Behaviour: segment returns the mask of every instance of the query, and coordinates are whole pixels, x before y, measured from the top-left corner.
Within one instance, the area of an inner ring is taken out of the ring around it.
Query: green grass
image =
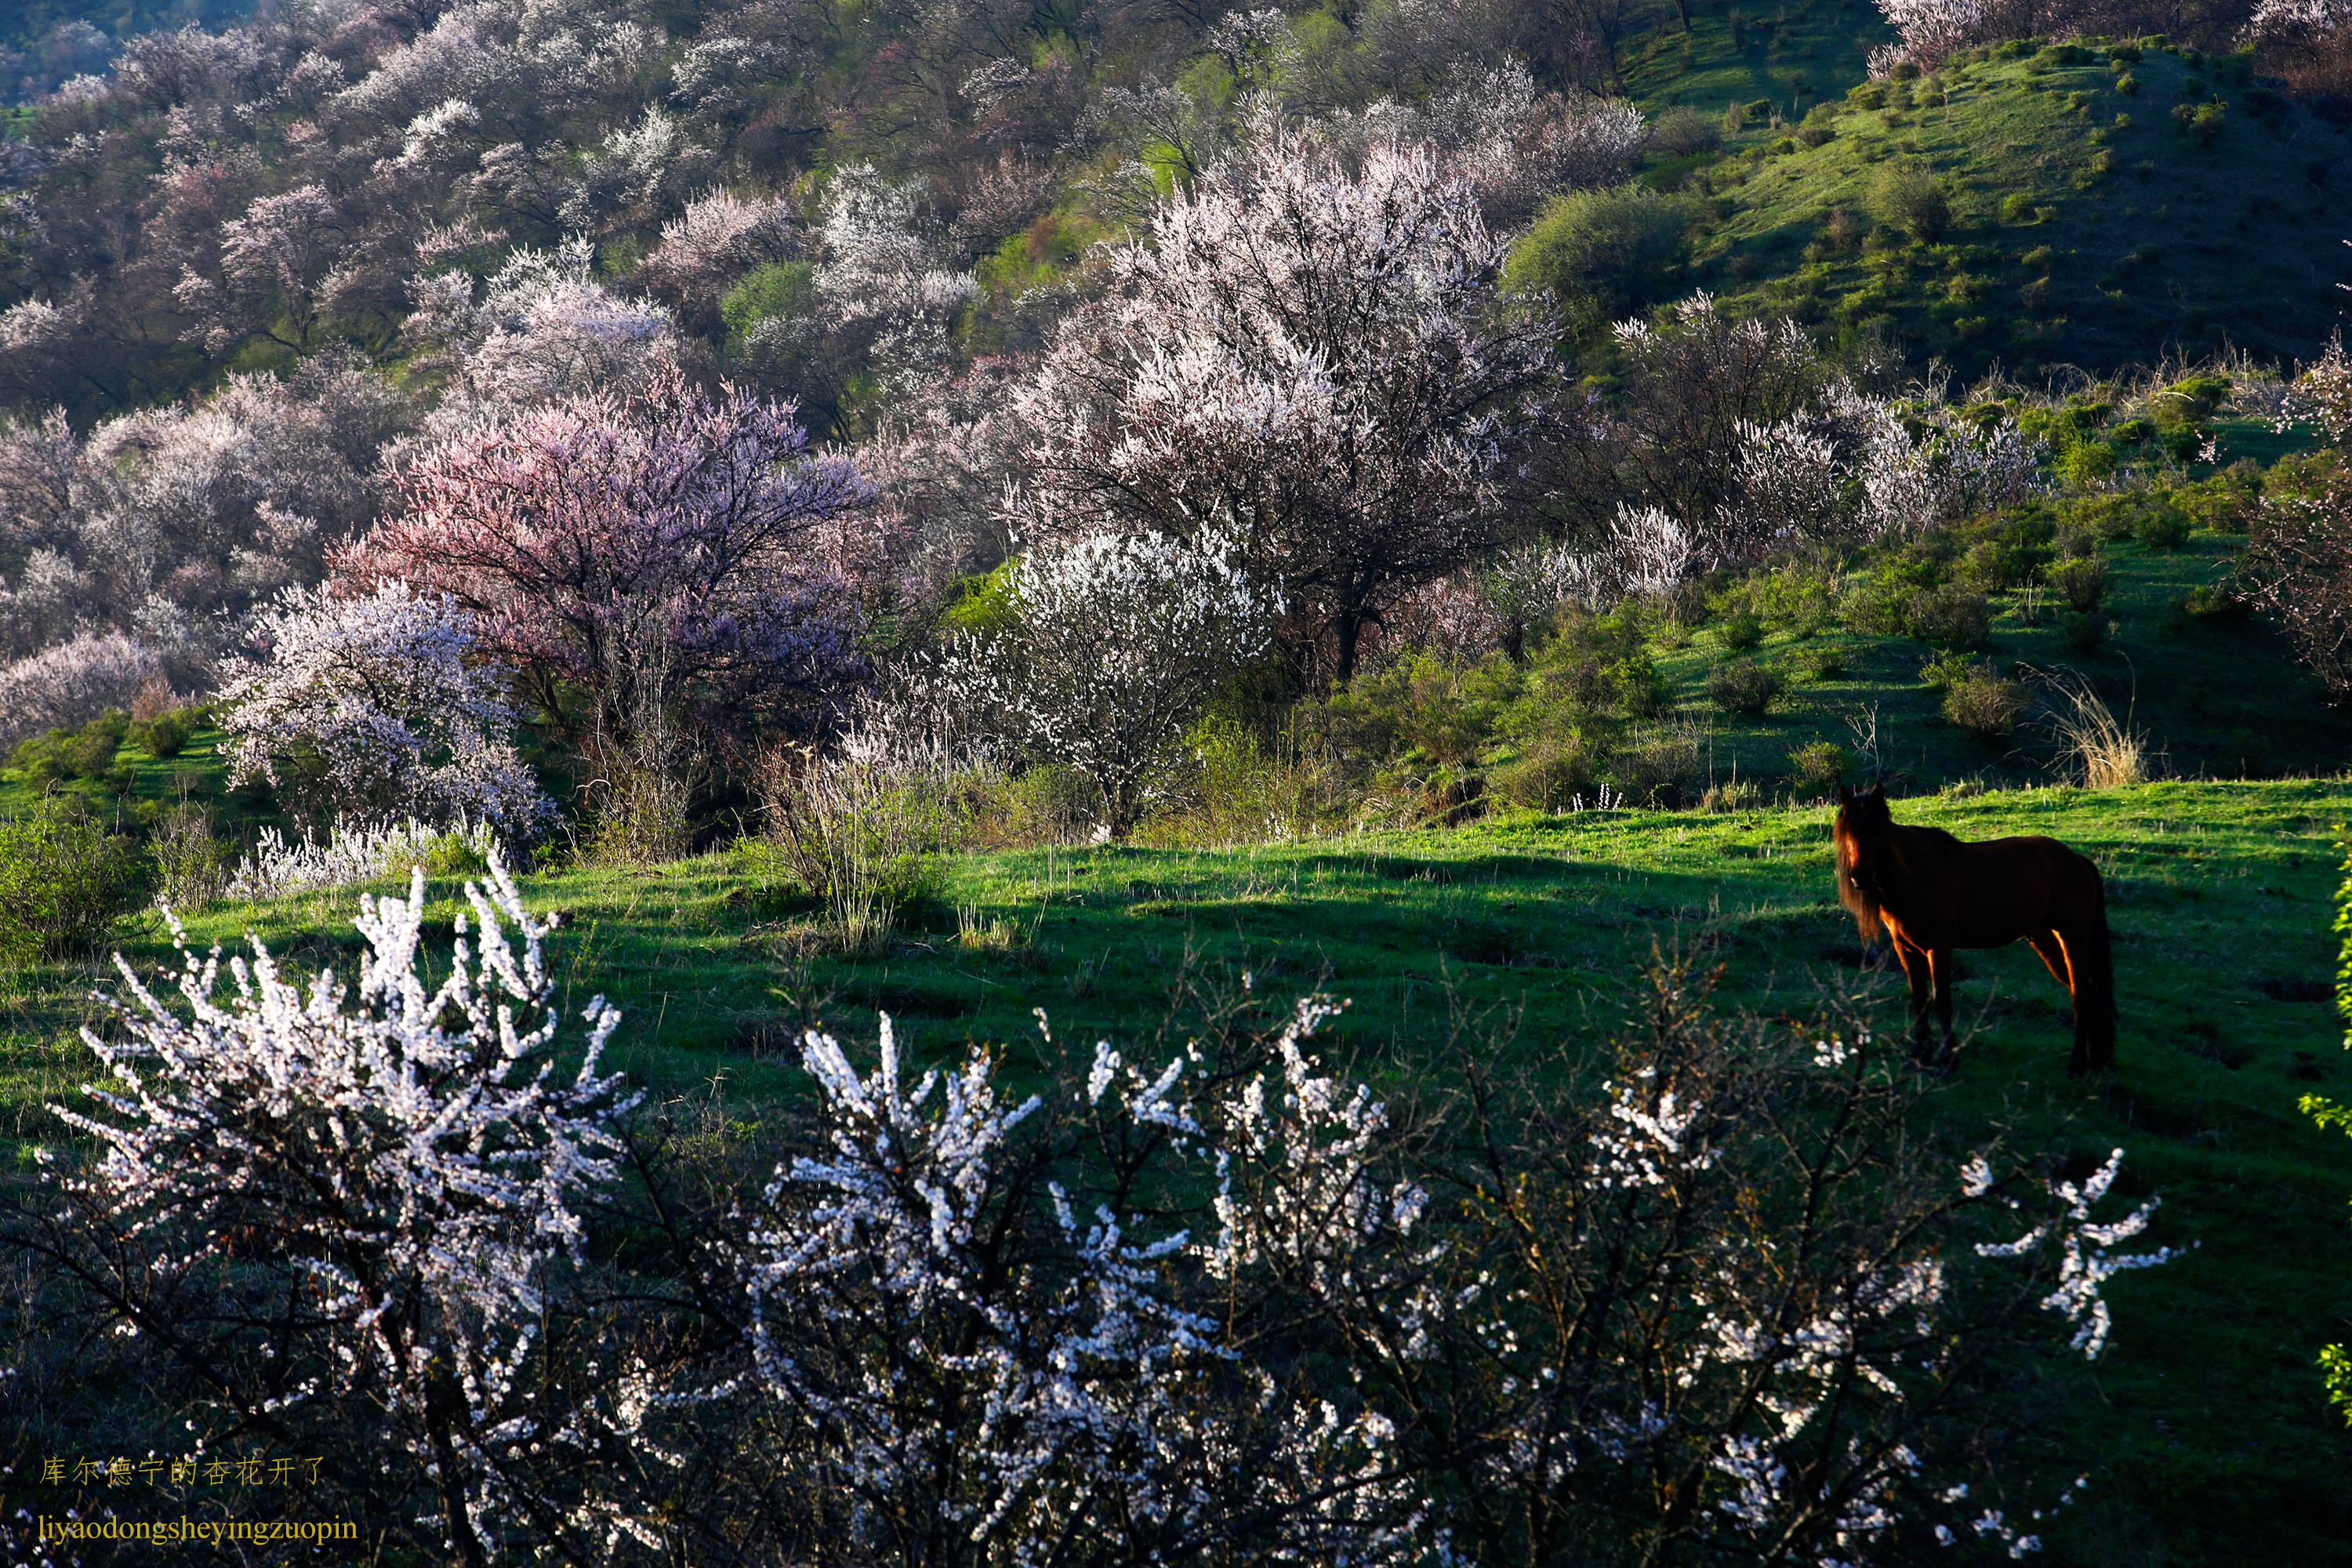
[[[1659,944],[1711,942],[1730,1004],[1793,1012],[1858,958],[1852,926],[1829,897],[1828,811],[1813,806],[1715,816],[1643,813],[1501,819],[1471,828],[1218,850],[1034,849],[958,858],[942,892],[887,953],[858,962],[779,959],[776,921],[720,857],[652,870],[574,870],[529,879],[529,901],[567,914],[551,955],[571,1010],[604,991],[627,1010],[613,1058],[662,1097],[715,1098],[747,1110],[802,1095],[791,1047],[800,1026],[823,1020],[869,1049],[876,1012],[891,1011],[925,1060],[969,1037],[1009,1043],[1014,1063],[1034,1059],[1033,1006],[1046,1006],[1066,1050],[1154,1032],[1181,972],[1244,969],[1276,993],[1324,986],[1353,1002],[1335,1037],[1360,1071],[1395,1086],[1432,1057],[1460,1009],[1518,1015],[1518,1038],[1589,1037],[1612,1026],[1633,969]],[[1898,819],[1943,826],[1967,838],[2048,832],[2094,856],[2108,875],[2123,997],[2116,1070],[2087,1087],[2065,1079],[2064,996],[2023,947],[1967,956],[1958,995],[1971,1043],[1930,1109],[1944,1133],[1975,1138],[2000,1125],[2024,1149],[2086,1158],[2125,1146],[2129,1192],[2164,1194],[2157,1239],[2200,1246],[2186,1261],[2117,1282],[2115,1347],[2036,1420],[2051,1468],[2091,1472],[2090,1498],[2051,1534],[2053,1563],[2352,1563],[2352,1521],[2341,1480],[2352,1441],[2325,1407],[2312,1354],[2352,1320],[2352,1144],[2296,1114],[2298,1094],[2347,1092],[2336,1026],[2325,998],[2337,825],[2352,816],[2352,784],[2177,782],[2103,794],[2059,788],[1899,802]],[[0,979],[0,1136],[55,1136],[38,1101],[69,1095],[90,1064],[61,1033],[88,1016],[96,964],[19,970]],[[201,912],[190,923],[199,942],[236,942],[249,929],[302,964],[348,962],[350,892]],[[1027,949],[992,955],[959,947],[958,905],[1034,932]],[[126,934],[125,955],[144,971],[168,957],[152,917]],[[437,933],[446,941],[456,884],[434,884]],[[1889,978],[1878,976],[1891,1028],[1899,1021]]]
[[[1793,118],[1824,98],[1836,98],[1865,76],[1868,51],[1894,37],[1874,5],[1822,0],[1811,5],[1782,5],[1769,11],[1742,6],[1722,8],[1696,5],[1688,34],[1666,14],[1652,16],[1653,31],[1628,43],[1621,58],[1624,90],[1653,118],[1677,105],[1717,115],[1731,105],[1770,100]]]
[[[2192,621],[2171,607],[2192,589],[2220,581],[2242,538],[2200,530],[2179,550],[2156,550],[2127,541],[2105,545],[2109,587],[2099,615],[2116,629],[2089,655],[2066,647],[2053,608],[2045,606],[2028,626],[2019,594],[1995,595],[1991,640],[1980,658],[2087,680],[2151,738],[2175,775],[2221,778],[2337,772],[2352,758],[2352,719],[2325,705],[2318,680],[2293,660],[2280,633],[2258,619]],[[1711,714],[1717,773],[1771,784],[1786,772],[1789,752],[1812,740],[1853,745],[1852,716],[1875,708],[1885,765],[1925,789],[1968,778],[2019,784],[2051,778],[2055,746],[2030,722],[2011,743],[1986,744],[1941,719],[1941,693],[1920,680],[1920,668],[1937,651],[1920,641],[1828,630],[1809,638],[1777,631],[1748,656],[1789,665],[1811,647],[1836,647],[1845,658],[1843,676],[1792,686],[1782,702],[1761,720]],[[1691,712],[1707,714],[1702,686],[1706,671],[1728,656],[1713,630],[1701,628],[1682,648],[1656,648],[1654,655]]]
[[[1705,170],[1670,163],[1647,177],[1669,184],[1696,174],[1724,204],[1692,277],[1739,313],[1790,314],[1831,333],[1882,333],[1916,362],[1938,354],[1965,380],[1997,363],[2023,374],[2063,363],[2098,373],[2172,354],[2196,356],[2230,342],[2279,361],[2314,358],[2340,318],[2337,284],[2352,275],[2332,216],[2341,201],[2310,175],[2352,153],[2344,133],[2298,110],[2265,121],[2247,110],[2250,81],[2224,63],[2151,48],[2130,70],[2140,90],[2126,97],[2105,61],[2064,68],[2029,59],[1983,62],[1944,73],[1949,101],[1935,108],[1870,110],[1848,101],[1823,145],[1775,153],[1786,133],[1755,129],[1736,139],[1723,162]],[[1825,240],[1832,210],[1866,214],[1871,181],[1889,161],[1931,168],[1950,190],[1954,224],[1936,243],[1838,250]],[[2222,132],[2210,146],[2199,146],[2174,123],[2173,108],[2219,100],[2229,105]],[[2003,218],[2010,199],[2051,216]],[[2051,260],[2044,266],[2024,258],[2046,246]]]

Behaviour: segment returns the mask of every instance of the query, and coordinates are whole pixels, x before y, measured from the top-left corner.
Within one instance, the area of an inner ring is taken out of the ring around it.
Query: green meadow
[[[941,1060],[972,1039],[998,1044],[1019,1072],[1047,1068],[1033,1009],[1046,1009],[1059,1050],[1085,1056],[1099,1037],[1150,1053],[1187,986],[1328,992],[1350,1002],[1332,1037],[1336,1054],[1390,1092],[1423,1092],[1442,1043],[1471,1028],[1494,1049],[1605,1037],[1625,1016],[1643,966],[1657,952],[1696,953],[1717,971],[1720,1005],[1803,1017],[1838,987],[1864,986],[1887,1031],[1903,1026],[1899,977],[1873,965],[1830,893],[1829,809],[1794,805],[1729,814],[1606,812],[1496,818],[1474,826],[1226,848],[1049,847],[958,856],[887,949],[857,961],[808,956],[794,941],[796,906],[766,900],[726,855],[648,869],[580,869],[526,877],[527,900],[563,916],[550,952],[571,1009],[604,992],[627,1011],[613,1058],[663,1100],[751,1131],[801,1103],[798,1032],[822,1026],[869,1053],[878,1013],[890,1013],[918,1061]],[[2347,1093],[2347,1063],[2331,1003],[2330,908],[2352,783],[2198,781],[2097,792],[2061,787],[1908,798],[1896,816],[1973,838],[2048,833],[2095,858],[2109,880],[2123,1017],[2116,1070],[2086,1083],[2066,1078],[2065,995],[2024,947],[1964,956],[1958,1012],[1968,1038],[1958,1070],[1931,1090],[1928,1133],[1959,1147],[1990,1141],[2075,1169],[2125,1148],[2124,1196],[2162,1195],[2154,1240],[2197,1247],[2185,1260],[2116,1282],[2115,1342],[2099,1363],[2020,1370],[2018,1458],[2036,1475],[2091,1475],[2086,1499],[2046,1531],[2054,1563],[2352,1562],[2352,1500],[2341,1483],[2347,1436],[2325,1405],[2312,1356],[2352,1319],[2352,1143],[2300,1116],[2299,1095]],[[19,1150],[57,1131],[42,1105],[72,1096],[91,1065],[72,1034],[113,984],[101,964],[17,968],[0,977],[0,1130]],[[348,967],[355,890],[204,910],[187,921],[196,945],[258,938],[289,965]],[[120,951],[143,974],[171,959],[161,920],[146,914],[127,927]],[[428,886],[435,942],[453,934],[459,882]]]

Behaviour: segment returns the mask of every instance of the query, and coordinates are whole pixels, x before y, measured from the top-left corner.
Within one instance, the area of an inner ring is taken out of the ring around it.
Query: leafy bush
[[[1976,667],[1948,687],[1940,710],[1947,721],[1990,743],[2005,741],[2012,734],[2027,706],[2026,691],[2017,680],[2001,678],[1989,664]]]
[[[2197,146],[2210,146],[2223,131],[2226,116],[2224,107],[2220,101],[2208,101],[2192,107],[2187,104],[2176,105],[2172,111],[2172,119],[2184,134]]]
[[[2104,560],[2095,556],[2062,560],[2044,569],[2043,581],[2062,597],[2072,611],[2085,613],[2095,610],[2103,600],[2107,582],[2107,568]]]
[[[1752,659],[1734,659],[1716,667],[1707,676],[1704,686],[1710,700],[1725,712],[1747,716],[1762,715],[1782,695],[1785,686],[1781,677],[1769,666]]]
[[[1705,772],[1706,755],[1703,733],[1694,725],[1677,723],[1657,726],[1637,733],[1613,755],[1608,767],[1616,786],[1627,798],[1650,805],[1674,806],[1693,795]]]
[[[129,728],[129,739],[152,758],[165,760],[181,755],[193,733],[194,727],[184,710],[172,710],[149,719],[133,721]]]
[[[1600,329],[1665,294],[1688,256],[1690,237],[1701,216],[1697,205],[1686,197],[1662,195],[1638,184],[1611,189],[1577,192],[1553,198],[1513,252],[1506,279],[1511,287],[1530,293],[1549,293],[1574,331]]]
[[[1602,739],[1586,731],[1543,736],[1531,742],[1516,761],[1493,770],[1492,779],[1497,793],[1513,803],[1550,813],[1567,808],[1581,798],[1593,796],[1604,777],[1610,749]]]
[[[157,900],[176,910],[194,910],[220,897],[226,890],[231,869],[230,849],[217,838],[212,808],[204,803],[190,798],[171,806],[161,815],[149,837],[149,850],[155,863]]]
[[[114,773],[117,755],[131,726],[128,717],[120,710],[110,710],[76,730],[57,728],[18,742],[11,761],[31,784],[46,784],[79,779],[103,780]]]
[[[1984,539],[1969,546],[1958,563],[1958,575],[1960,584],[1984,594],[2002,593],[2030,580],[2046,557],[2046,552],[2034,547],[2000,539]]]
[[[1845,623],[1855,632],[1872,636],[1904,636],[1909,630],[1912,603],[1921,591],[1920,585],[1901,574],[1882,570],[1868,576],[1848,595],[1845,603]]]
[[[2199,586],[2189,591],[2179,601],[2181,614],[2188,618],[2200,620],[2233,620],[2244,618],[2251,614],[2252,606],[2244,598],[2224,586]]]
[[[2081,653],[2093,652],[2104,643],[2109,629],[2107,618],[2094,613],[2068,610],[2059,614],[2058,623],[2063,639],[2072,650]]]
[[[1727,615],[1716,628],[1717,638],[1727,651],[1737,653],[1752,649],[1762,642],[1766,631],[1762,619],[1751,610],[1735,609]]]
[[[1344,748],[1379,761],[1403,758],[1441,766],[1463,766],[1473,763],[1494,740],[1517,673],[1499,654],[1464,669],[1432,655],[1413,653],[1393,660],[1332,696],[1326,707],[1326,721]]]
[[[1794,666],[1801,678],[1810,681],[1831,679],[1843,675],[1846,670],[1846,654],[1843,648],[1832,644],[1804,648],[1794,657]]]
[[[1940,237],[1949,224],[1951,216],[1948,197],[1942,182],[1931,173],[1915,165],[1891,165],[1881,172],[1871,186],[1870,204],[1873,215],[1883,222],[1904,230],[1921,242],[1932,243]]]
[[[1652,133],[1654,142],[1675,156],[1687,157],[1718,149],[1722,143],[1721,130],[1715,121],[1685,105],[1671,110],[1657,121]]]
[[[1091,838],[1101,811],[1100,794],[1092,778],[1077,768],[1063,764],[1044,764],[1028,767],[1010,781],[1004,789],[1005,831],[1016,844],[1079,844]]]
[[[1953,584],[1924,591],[1914,597],[1909,607],[1910,631],[1919,640],[1963,647],[1981,647],[1990,636],[1990,606],[1985,595],[1961,584]]]
[[[1853,754],[1844,747],[1831,741],[1818,740],[1791,750],[1788,759],[1791,779],[1801,793],[1812,797],[1826,795],[1844,779],[1853,765]]]
[[[2187,544],[2191,530],[2190,519],[2181,511],[2168,505],[2158,505],[2144,512],[2134,526],[2134,536],[2143,544],[2152,549],[2172,550]]]
[[[1763,803],[1763,791],[1751,780],[1743,780],[1736,777],[1726,783],[1709,786],[1699,798],[1698,810],[1711,814],[1725,814],[1753,809]]]
[[[108,835],[75,797],[52,795],[28,816],[0,822],[0,962],[15,963],[74,956],[99,943],[135,901],[136,883],[131,849],[127,840]]]

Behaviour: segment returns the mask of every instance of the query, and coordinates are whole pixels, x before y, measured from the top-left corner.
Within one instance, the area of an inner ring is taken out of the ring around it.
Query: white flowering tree
[[[1234,544],[1213,533],[1190,541],[1101,533],[1064,543],[1044,543],[1008,568],[1012,625],[989,637],[963,638],[943,657],[944,694],[961,708],[982,714],[1031,758],[1075,766],[1094,781],[1101,795],[1100,826],[1120,838],[1140,819],[1153,779],[1185,723],[1226,676],[1266,647],[1283,606],[1282,595],[1262,574],[1244,565]]]
[[[554,808],[508,737],[517,721],[503,670],[478,660],[473,616],[445,598],[422,595],[395,581],[361,597],[340,597],[328,589],[287,591],[257,618],[254,636],[264,655],[232,664],[221,693],[232,778],[270,782],[320,824],[341,821],[355,825],[413,818],[438,825],[489,825],[507,837],[530,834]]]
[[[1264,121],[1236,154],[1158,206],[1146,240],[1107,256],[1110,297],[1066,323],[1018,405],[1036,452],[1041,531],[1068,538],[1096,531],[1105,521],[1179,538],[1227,530],[1333,644],[1329,674],[1342,683],[1353,676],[1360,636],[1396,595],[1454,571],[1497,541],[1507,405],[1549,374],[1546,333],[1499,309],[1493,288],[1506,247],[1485,226],[1475,192],[1421,146],[1375,144],[1352,173],[1319,134]]]
[[[467,1565],[488,1563],[509,1528],[548,1529],[543,1487],[527,1479],[548,1447],[577,1451],[607,1412],[592,1399],[550,1412],[540,1378],[553,1276],[581,1259],[584,1198],[615,1177],[614,1121],[635,1102],[598,1061],[619,1015],[598,995],[584,1007],[585,1042],[564,1042],[541,944],[551,924],[530,916],[505,870],[494,866],[487,887],[468,886],[453,960],[437,984],[427,980],[420,942],[426,912],[421,871],[404,899],[362,897],[355,925],[366,947],[347,974],[289,975],[265,948],[228,963],[186,951],[168,1005],[118,960],[125,996],[113,1026],[83,1035],[106,1071],[86,1110],[51,1109],[92,1145],[90,1159],[46,1157],[64,1208],[26,1239],[70,1270],[116,1334],[147,1338],[194,1377],[235,1425],[299,1448],[325,1433],[353,1445],[338,1458],[371,1475],[399,1455],[433,1498],[422,1542]],[[555,1072],[558,1046],[582,1053],[570,1074]]]

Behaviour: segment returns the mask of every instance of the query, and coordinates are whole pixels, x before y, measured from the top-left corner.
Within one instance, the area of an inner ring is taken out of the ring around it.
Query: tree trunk
[[[1343,689],[1350,684],[1355,668],[1359,640],[1366,617],[1359,611],[1349,609],[1340,612],[1336,621],[1338,648],[1334,684],[1335,689]]]

